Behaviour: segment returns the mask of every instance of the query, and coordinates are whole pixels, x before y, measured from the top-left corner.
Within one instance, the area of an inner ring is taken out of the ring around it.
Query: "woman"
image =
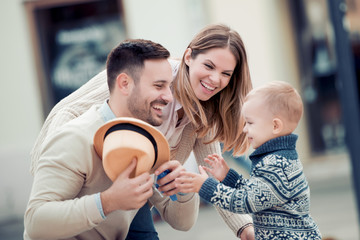
[[[198,165],[203,165],[206,157],[213,153],[221,154],[219,142],[223,142],[224,150],[233,150],[235,154],[241,154],[247,150],[248,144],[242,131],[244,123],[240,121],[240,113],[244,97],[252,88],[245,49],[242,41],[238,33],[223,25],[209,25],[199,32],[191,42],[185,52],[181,62],[171,60],[174,77],[173,87],[174,101],[163,110],[165,122],[157,128],[166,136],[171,148],[171,159],[178,159],[183,165],[193,150]],[[102,104],[109,96],[105,70],[96,76],[76,91],[58,103],[50,113],[45,122],[32,152],[32,172],[35,168],[41,146],[46,136],[65,123],[78,116],[84,112],[94,104]],[[247,240],[247,235],[254,236],[251,224],[251,217],[247,215],[238,215],[218,209],[224,220],[237,236]]]

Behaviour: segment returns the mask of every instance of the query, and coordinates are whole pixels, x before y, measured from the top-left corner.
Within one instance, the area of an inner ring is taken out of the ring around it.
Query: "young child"
[[[272,82],[259,88],[254,89],[247,95],[242,110],[242,115],[245,121],[244,131],[247,135],[250,144],[255,150],[249,157],[252,162],[252,169],[250,178],[246,179],[241,175],[229,168],[223,158],[215,154],[209,155],[206,161],[211,167],[199,167],[200,174],[188,172],[182,174],[176,181],[176,185],[181,192],[198,192],[203,199],[217,206],[235,213],[252,213],[256,239],[321,239],[320,231],[309,213],[310,209],[310,191],[295,147],[297,136],[293,133],[302,115],[303,107],[301,97],[295,89],[285,82]],[[208,176],[205,170],[214,176],[217,180]]]

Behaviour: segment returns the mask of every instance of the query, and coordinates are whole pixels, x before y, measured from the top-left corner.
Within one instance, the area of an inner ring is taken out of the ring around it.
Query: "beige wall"
[[[31,49],[31,45],[27,28],[24,10],[22,6],[22,0],[2,0],[0,3],[0,27],[2,30],[0,41],[0,60],[1,64],[0,97],[1,115],[0,134],[0,193],[0,220],[10,216],[23,214],[24,208],[30,191],[31,183],[31,178],[29,172],[30,161],[29,154],[32,145],[40,129],[42,118],[41,106],[37,84],[35,71]]]
[[[0,128],[1,128],[1,134],[0,143],[1,149],[10,149],[15,148],[19,150],[29,146],[29,142],[34,140],[39,129],[41,118],[41,109],[38,94],[37,84],[31,49],[31,44],[27,30],[26,20],[21,0],[2,0],[0,3],[0,22],[3,33],[0,41],[1,53],[1,66],[2,78],[0,82],[1,95],[1,103],[2,116]]]
[[[182,56],[185,49],[192,38],[202,27],[208,23],[206,10],[204,11],[205,4],[202,3],[206,1],[192,0],[154,0],[150,1],[146,0],[124,0],[124,6],[126,10],[125,16],[125,20],[130,38],[146,38],[161,43],[171,52],[172,56],[177,58]]]

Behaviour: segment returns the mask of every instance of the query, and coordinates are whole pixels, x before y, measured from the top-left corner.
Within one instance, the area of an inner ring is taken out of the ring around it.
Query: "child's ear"
[[[282,131],[284,126],[283,127],[283,122],[282,120],[278,118],[274,118],[273,121],[273,134],[278,134]]]
[[[129,95],[131,88],[132,82],[133,80],[126,73],[122,73],[117,76],[115,84],[116,85],[115,87],[119,89],[124,95]]]

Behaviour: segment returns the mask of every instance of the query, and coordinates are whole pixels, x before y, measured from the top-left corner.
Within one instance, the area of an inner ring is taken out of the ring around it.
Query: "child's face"
[[[252,97],[244,103],[242,110],[243,117],[245,118],[245,126],[242,132],[246,133],[250,144],[255,149],[257,148],[269,140],[275,137],[273,131],[274,127],[273,122],[273,116],[267,107],[265,102],[259,97]]]

